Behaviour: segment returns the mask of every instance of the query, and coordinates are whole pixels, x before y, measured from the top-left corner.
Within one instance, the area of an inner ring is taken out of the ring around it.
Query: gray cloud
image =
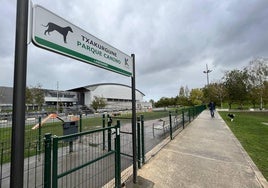
[[[260,56],[267,57],[268,30],[268,4],[266,0],[258,0],[243,2],[237,0],[223,1],[202,1],[190,0],[174,1],[170,0],[164,1],[145,1],[135,0],[125,1],[121,0],[105,1],[93,1],[81,0],[65,1],[61,0],[53,1],[49,0],[45,1],[36,0],[32,3],[41,5],[95,36],[128,54],[135,53],[136,57],[136,87],[146,95],[146,99],[158,99],[165,96],[174,98],[178,93],[180,86],[187,86],[191,88],[203,87],[206,83],[206,76],[203,72],[207,63],[213,71],[210,75],[210,81],[220,80],[225,70],[245,67],[253,57]],[[58,80],[62,89],[68,89],[90,84],[106,82],[117,82],[130,85],[130,78],[95,67],[36,47],[31,43],[28,48],[28,64],[27,85],[35,85],[40,82],[44,88],[55,88]],[[15,31],[16,0],[3,0],[0,10],[0,17],[8,19],[0,19],[0,24],[6,27],[1,27],[0,40],[0,85],[7,85],[12,86],[13,80]]]

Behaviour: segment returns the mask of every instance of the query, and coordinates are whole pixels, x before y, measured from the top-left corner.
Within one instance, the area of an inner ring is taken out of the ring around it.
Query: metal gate
[[[109,188],[112,181],[113,187],[121,187],[121,179],[120,175],[121,173],[120,150],[120,121],[117,121],[117,125],[94,130],[63,136],[53,136],[50,134],[46,134],[45,139],[45,163],[44,172],[45,176],[44,183],[44,188],[71,187],[105,187],[105,185]],[[112,134],[111,139],[106,142],[102,135]]]

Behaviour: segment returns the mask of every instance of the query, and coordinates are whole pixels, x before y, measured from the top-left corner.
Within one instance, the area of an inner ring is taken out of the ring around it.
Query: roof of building
[[[131,90],[131,86],[126,85],[117,83],[100,83],[98,84],[94,84],[80,87],[68,90],[69,91],[75,91],[80,92],[78,91],[83,92],[91,90],[89,89],[92,88],[94,90],[96,87],[105,85],[109,86],[110,85],[116,85],[130,88]],[[135,90],[139,92],[144,96],[145,96],[145,94],[139,90],[137,89]]]
[[[70,92],[84,92],[92,90],[92,91],[99,86],[106,86],[104,85],[110,86],[115,85],[130,88],[131,90],[131,86],[126,85],[117,83],[101,83],[97,84],[94,84],[80,87],[72,89],[70,89],[66,91],[58,91],[62,93],[69,91]],[[11,87],[0,86],[0,104],[12,104],[13,102],[13,88]],[[46,92],[51,93],[55,92],[55,90],[43,89]],[[146,95],[140,91],[137,88],[136,90],[144,96]]]

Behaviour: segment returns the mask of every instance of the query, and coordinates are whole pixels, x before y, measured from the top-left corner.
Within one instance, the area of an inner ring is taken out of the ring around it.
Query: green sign
[[[33,19],[32,40],[34,44],[38,46],[76,59],[111,71],[113,71],[126,76],[132,76],[133,72],[133,65],[132,58],[124,53],[90,34],[81,29],[62,18],[58,16],[46,9],[36,4],[33,9]]]

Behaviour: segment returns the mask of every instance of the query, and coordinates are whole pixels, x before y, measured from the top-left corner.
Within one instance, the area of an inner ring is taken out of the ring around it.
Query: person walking
[[[214,117],[215,103],[211,101],[208,105],[210,112],[212,118],[214,118]]]

